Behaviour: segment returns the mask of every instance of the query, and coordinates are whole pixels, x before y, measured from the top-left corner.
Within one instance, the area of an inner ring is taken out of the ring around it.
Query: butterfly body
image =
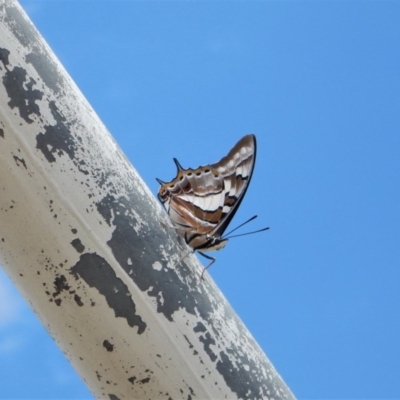
[[[231,150],[231,151],[217,163],[199,167],[195,169],[184,169],[176,159],[173,159],[177,167],[177,175],[171,182],[164,182],[157,179],[161,186],[158,193],[158,198],[164,206],[172,221],[177,232],[194,251],[202,252],[219,250],[227,244],[228,239],[224,239],[223,235],[239,206],[245,194],[251,179],[254,167],[256,155],[256,140],[254,135],[246,135]],[[214,261],[213,257],[202,255]]]

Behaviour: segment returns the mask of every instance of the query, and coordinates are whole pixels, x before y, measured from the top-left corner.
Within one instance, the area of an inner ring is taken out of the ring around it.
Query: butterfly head
[[[172,186],[171,183],[162,181],[161,179],[157,178],[156,179],[161,186],[160,187],[158,193],[158,197],[161,203],[164,204],[169,199],[170,195],[170,187]]]
[[[204,248],[203,251],[216,251],[221,249],[225,247],[228,241],[228,239],[226,239],[219,237],[215,237],[215,236],[211,238],[211,241],[209,245],[206,250]]]
[[[219,236],[214,236],[206,234],[198,235],[198,234],[189,239],[185,236],[187,244],[195,250],[204,252],[215,251],[219,250],[225,247],[228,241],[228,239],[223,238]]]

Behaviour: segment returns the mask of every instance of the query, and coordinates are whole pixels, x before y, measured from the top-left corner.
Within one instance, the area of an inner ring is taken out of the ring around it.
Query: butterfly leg
[[[177,229],[177,227],[166,221],[160,221],[161,226],[165,229],[172,229],[176,231]]]
[[[216,260],[216,259],[203,253],[199,251],[198,252],[199,254],[208,259],[212,261],[205,267],[204,268],[201,275],[201,279],[204,280],[204,273]]]
[[[191,254],[195,253],[194,252],[194,250],[190,250],[192,251],[187,252],[174,264],[173,269],[175,269],[185,258]]]

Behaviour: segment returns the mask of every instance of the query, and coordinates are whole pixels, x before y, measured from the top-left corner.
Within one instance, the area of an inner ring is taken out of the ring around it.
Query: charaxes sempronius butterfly
[[[256,156],[256,139],[254,135],[248,135],[240,139],[230,152],[217,163],[199,167],[195,169],[184,169],[176,158],[173,159],[177,167],[177,175],[171,182],[164,182],[157,178],[161,186],[157,196],[165,208],[177,232],[193,250],[198,252],[211,261],[205,268],[203,272],[215,262],[215,258],[206,255],[202,252],[219,250],[227,244],[229,237],[223,235],[243,199],[249,185],[254,168]],[[255,218],[256,216],[245,222],[246,223]],[[264,228],[256,232],[268,229]]]

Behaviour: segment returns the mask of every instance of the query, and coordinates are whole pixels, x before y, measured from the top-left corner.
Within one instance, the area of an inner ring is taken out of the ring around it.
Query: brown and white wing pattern
[[[212,233],[222,236],[237,210],[247,190],[253,173],[256,157],[256,139],[254,135],[247,135],[240,140],[231,150],[228,155],[224,157],[217,163],[212,165],[224,179],[224,201],[221,220],[218,226]]]
[[[196,169],[184,169],[175,158],[174,161],[178,169],[177,176],[170,182],[164,182],[158,180],[161,185],[158,196],[168,213],[178,232],[194,250],[216,250],[223,247],[226,242],[221,237],[228,226],[244,196],[250,181],[254,167],[256,154],[256,140],[254,135],[247,135],[240,140],[227,155],[217,163],[200,167]]]

